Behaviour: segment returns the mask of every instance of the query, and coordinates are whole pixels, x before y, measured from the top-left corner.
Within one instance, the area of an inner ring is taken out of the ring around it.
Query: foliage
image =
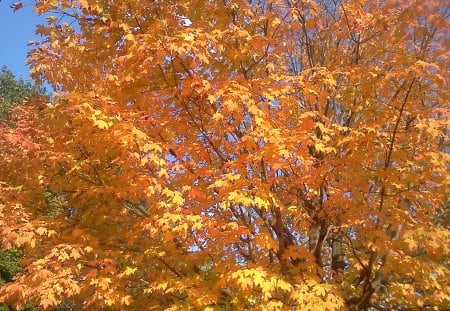
[[[19,104],[28,99],[34,94],[39,94],[44,95],[46,90],[41,87],[35,85],[29,81],[25,81],[21,78],[17,79],[9,69],[4,65],[0,70],[0,119],[4,117],[8,112],[14,104]]]
[[[45,215],[52,217],[57,217],[61,215],[62,213],[66,212],[70,212],[70,207],[67,205],[66,196],[64,193],[58,193],[53,191],[47,187],[44,190],[45,199],[46,201],[47,207],[45,211]]]
[[[16,249],[12,249],[8,250],[0,250],[0,285],[2,285],[6,282],[11,281],[13,276],[17,273],[21,271],[21,268],[19,264],[19,260],[21,259],[22,255],[20,251]]]
[[[35,103],[17,108],[17,127],[0,127],[1,156],[0,177],[0,238],[4,248],[22,247],[25,255],[23,272],[0,289],[0,299],[19,308],[31,302],[46,310],[70,299],[75,309],[187,310],[365,310],[444,309],[450,302],[448,263],[449,244],[448,209],[446,201],[448,155],[445,151],[448,125],[448,7],[445,1],[336,1],[320,0],[290,1],[196,0],[182,1],[37,1],[36,12],[55,14],[36,30],[44,38],[29,55],[33,77],[48,82],[60,93],[52,104]],[[60,197],[61,212],[49,215],[49,207],[56,202],[49,194]]]
[[[32,96],[41,95],[45,95],[45,89],[35,85],[29,81],[25,81],[21,78],[17,79],[9,69],[4,65],[0,70],[0,122],[4,122],[4,118],[8,115],[13,107],[18,104],[25,104]],[[6,250],[0,249],[0,286],[7,282],[11,282],[14,275],[23,270],[19,263],[23,253],[18,249],[13,248]],[[0,310],[9,310],[9,308],[5,305],[0,305]],[[26,310],[32,310],[32,306],[30,308]]]

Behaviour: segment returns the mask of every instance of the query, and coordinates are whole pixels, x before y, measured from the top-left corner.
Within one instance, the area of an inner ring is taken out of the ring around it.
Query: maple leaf
[[[24,6],[22,2],[16,2],[12,4],[11,3],[10,8],[15,12],[20,9],[24,7],[22,6]]]

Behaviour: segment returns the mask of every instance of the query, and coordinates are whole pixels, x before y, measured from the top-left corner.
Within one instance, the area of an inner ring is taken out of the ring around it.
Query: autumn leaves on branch
[[[42,39],[28,55],[32,76],[38,81],[47,81],[57,93],[51,104],[39,101],[17,108],[15,123],[0,123],[1,158],[0,175],[0,238],[3,247],[23,250],[22,271],[0,288],[0,301],[18,309],[30,304],[46,310],[70,303],[77,309],[110,310],[367,310],[442,309],[449,304],[447,179],[448,151],[445,147],[448,131],[448,4],[444,1],[275,1],[264,0],[114,1],[37,1],[35,11],[47,15],[48,24],[36,27]]]

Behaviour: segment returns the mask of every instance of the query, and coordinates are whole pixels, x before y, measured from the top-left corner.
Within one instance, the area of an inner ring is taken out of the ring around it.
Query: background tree
[[[55,14],[36,29],[44,38],[29,55],[34,78],[50,83],[60,93],[56,102],[42,110],[30,110],[18,130],[4,129],[4,168],[0,176],[9,190],[2,200],[2,237],[4,246],[22,245],[29,260],[24,272],[0,291],[1,298],[20,307],[30,300],[47,309],[70,297],[78,308],[147,309],[283,309],[304,310],[442,308],[449,304],[448,267],[448,224],[442,223],[448,154],[442,152],[448,120],[448,63],[447,52],[448,7],[444,1],[216,1],[77,1],[36,1],[36,12]],[[46,216],[45,184],[55,193],[64,193],[68,209],[57,217]],[[24,174],[7,174],[19,170]]]
[[[11,111],[15,106],[25,104],[33,97],[45,95],[45,89],[35,85],[30,81],[25,81],[21,78],[17,79],[9,69],[5,66],[3,66],[0,71],[0,122],[5,122]],[[0,249],[0,286],[12,281],[15,274],[23,270],[19,263],[23,255],[20,249],[14,248],[9,249]],[[10,310],[6,305],[0,304],[0,310]],[[1,186],[0,189],[4,190]]]
[[[45,89],[41,87],[35,85],[29,81],[25,81],[21,78],[17,79],[9,69],[4,65],[0,70],[0,118],[4,118],[7,113],[14,104],[20,104],[29,99],[32,95],[36,94],[45,95]]]

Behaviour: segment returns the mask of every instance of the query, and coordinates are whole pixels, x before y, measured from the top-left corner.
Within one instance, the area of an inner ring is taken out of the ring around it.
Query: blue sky
[[[37,38],[34,32],[36,24],[45,24],[45,17],[39,16],[33,12],[32,0],[23,0],[24,7],[14,13],[10,6],[13,2],[17,2],[19,0],[0,0],[0,67],[5,65],[18,77],[28,78],[28,69],[25,63],[26,55],[30,48],[27,45],[27,41],[32,40],[36,40]]]

